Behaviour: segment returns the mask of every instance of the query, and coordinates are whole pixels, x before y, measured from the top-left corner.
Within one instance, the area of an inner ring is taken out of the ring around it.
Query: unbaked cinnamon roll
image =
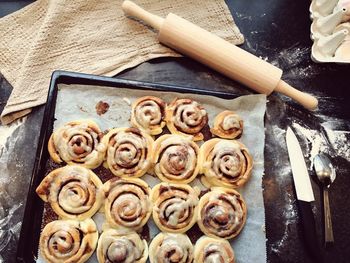
[[[105,213],[107,221],[111,227],[119,229],[131,229],[135,231],[141,228],[146,224],[151,214],[152,208],[151,202],[149,197],[150,189],[146,182],[137,178],[113,178],[105,183],[103,187],[105,195]]]
[[[149,258],[151,263],[169,263],[167,262],[176,263],[189,263],[193,262],[193,246],[190,240],[187,235],[181,234],[164,233],[160,233],[155,237],[154,237],[149,247]]]
[[[103,198],[102,182],[91,170],[77,165],[70,165],[56,169],[51,172],[45,177],[36,190],[37,193],[44,202],[49,202],[54,211],[60,218],[82,220],[93,216],[98,210],[102,204]]]
[[[196,223],[196,212],[198,201],[198,194],[191,186],[184,184],[177,184],[161,183],[153,187],[151,194],[151,198],[153,205],[153,220],[162,232],[183,233],[190,229]]]
[[[151,135],[156,135],[161,133],[163,128],[166,124],[165,119],[165,113],[166,103],[159,98],[152,96],[146,96],[138,99],[132,104],[131,121],[132,125],[142,130]]]
[[[201,131],[208,121],[208,116],[206,110],[197,102],[193,100],[189,99],[176,99],[168,105],[166,111],[166,120],[167,126],[171,133],[176,134],[187,136],[191,136],[194,141],[198,141],[203,140],[204,137]]]
[[[233,189],[219,187],[217,188],[213,187],[212,190],[201,197],[198,206],[197,223],[203,233],[210,237],[215,237],[227,239],[233,238],[239,234],[245,224],[247,215],[247,210],[245,202],[239,193]]]
[[[155,141],[153,150],[153,154],[154,172],[162,181],[176,183],[187,183],[191,182],[195,178],[198,173],[199,169],[198,163],[197,161],[199,152],[199,148],[196,143],[185,137],[177,135],[168,135],[170,134],[161,136]]]
[[[121,177],[140,177],[145,174],[151,165],[152,151],[153,140],[151,136],[141,131],[137,128],[116,128],[109,131],[103,138],[103,142],[107,147],[107,165],[114,175]]]
[[[48,150],[51,157],[56,163],[66,162],[68,164],[76,164],[93,169],[98,167],[104,160],[106,148],[101,142],[103,134],[97,124],[90,120],[78,120],[69,122],[52,133],[48,143]]]
[[[65,220],[60,220],[54,221],[46,225],[42,231],[39,243],[39,250],[44,259],[48,262],[75,262],[79,263],[87,261],[94,251],[95,250],[98,238],[98,232],[95,224],[92,219],[86,219],[85,221]]]
[[[198,239],[194,247],[194,262],[199,263],[210,263],[214,262],[227,263],[234,263],[235,261],[234,252],[230,244],[227,240],[216,238],[211,238],[203,235],[200,239]]]
[[[120,234],[117,230],[113,229],[108,229],[103,232],[100,237],[98,242],[97,251],[97,257],[99,263],[113,262],[124,263],[145,263],[148,257],[148,246],[146,241],[141,239],[139,235],[135,232],[131,232],[126,234]]]
[[[242,134],[243,130],[243,121],[240,117],[240,116],[235,113],[227,110],[220,113],[215,117],[214,122],[214,127],[210,129],[212,134],[213,134],[221,138],[229,139],[233,139],[237,137]]]
[[[203,183],[208,186],[223,186],[237,188],[243,185],[250,177],[252,170],[253,160],[246,147],[238,141],[234,140],[227,140],[215,138],[205,142],[200,148],[199,161],[201,168],[201,173],[205,175],[203,179]]]

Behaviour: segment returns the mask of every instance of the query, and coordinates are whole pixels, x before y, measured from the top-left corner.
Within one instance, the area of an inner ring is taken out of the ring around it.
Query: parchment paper
[[[89,119],[93,120],[100,126],[103,131],[115,127],[128,127],[131,109],[129,103],[142,96],[149,95],[157,96],[169,103],[175,98],[190,98],[196,100],[201,103],[208,112],[209,120],[211,126],[215,116],[220,112],[224,110],[232,110],[239,114],[244,121],[244,129],[243,134],[239,140],[245,144],[249,150],[254,160],[253,171],[251,178],[242,188],[238,190],[243,196],[247,204],[248,214],[246,224],[239,236],[230,242],[234,249],[236,258],[236,262],[266,262],[266,245],[265,222],[265,214],[262,191],[262,178],[264,171],[264,142],[265,138],[264,125],[264,117],[266,106],[266,95],[252,95],[242,96],[232,100],[227,100],[214,97],[187,93],[183,94],[172,92],[141,90],[82,85],[67,85],[61,84],[59,87],[55,115],[54,129],[69,121],[79,119]],[[107,103],[111,106],[106,113],[100,116],[96,112],[95,106],[100,100]],[[140,178],[145,180],[151,187],[161,181],[149,175],[146,175]],[[159,232],[152,219],[148,221],[151,239]],[[94,219],[100,227],[101,223],[101,215],[96,215]],[[97,262],[95,254],[88,262]],[[200,181],[196,179],[191,185],[199,185]],[[38,263],[43,261],[39,253]]]

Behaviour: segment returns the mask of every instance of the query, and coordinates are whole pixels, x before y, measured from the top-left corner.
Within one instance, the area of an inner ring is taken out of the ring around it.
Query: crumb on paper
[[[261,224],[261,229],[265,234],[266,232],[266,227],[264,223],[262,226]]]
[[[110,106],[109,105],[107,102],[99,101],[96,105],[95,107],[96,111],[97,114],[101,116],[101,115],[105,114],[108,110]]]
[[[78,106],[79,110],[83,112],[87,112],[89,111],[82,106]]]
[[[130,107],[131,103],[130,99],[129,99],[125,97],[123,97],[123,101],[125,101]]]

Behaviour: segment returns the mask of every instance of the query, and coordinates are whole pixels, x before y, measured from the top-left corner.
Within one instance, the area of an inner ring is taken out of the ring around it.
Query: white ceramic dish
[[[310,7],[310,17],[312,20],[310,31],[311,31],[311,39],[314,41],[311,52],[311,57],[314,62],[323,63],[331,62],[336,63],[350,63],[350,0],[312,0]]]

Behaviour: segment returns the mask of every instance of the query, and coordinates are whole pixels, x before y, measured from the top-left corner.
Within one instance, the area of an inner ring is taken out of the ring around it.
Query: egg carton
[[[312,0],[310,7],[310,18],[312,19],[311,30],[311,38],[314,42],[312,48],[311,57],[313,61],[322,63],[326,62],[345,63],[350,63],[350,0]]]

